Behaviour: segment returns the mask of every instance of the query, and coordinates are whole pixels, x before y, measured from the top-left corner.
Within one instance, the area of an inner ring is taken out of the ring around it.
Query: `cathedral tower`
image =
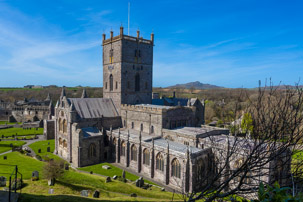
[[[120,104],[151,104],[152,100],[152,83],[153,55],[154,35],[152,32],[150,41],[139,36],[141,32],[137,31],[137,37],[129,36],[123,34],[123,27],[120,27],[120,34],[114,37],[112,31],[111,31],[109,40],[103,33],[103,97],[112,99],[118,111],[120,111]]]

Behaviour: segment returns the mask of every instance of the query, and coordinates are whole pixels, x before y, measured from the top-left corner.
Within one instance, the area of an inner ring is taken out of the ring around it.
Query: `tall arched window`
[[[132,145],[131,150],[131,160],[136,161],[137,161],[137,149],[135,145]]]
[[[59,127],[59,131],[62,131],[63,130],[62,126],[62,122],[61,118],[59,118],[58,123]]]
[[[113,91],[113,75],[111,74],[109,78],[110,87],[110,91]]]
[[[63,133],[67,133],[67,122],[64,118],[63,123]]]
[[[143,152],[143,164],[148,165],[150,165],[150,153],[148,149],[145,149]]]
[[[158,153],[156,157],[156,169],[159,170],[164,171],[164,161],[163,157],[161,153]]]
[[[88,155],[89,158],[96,157],[96,148],[95,144],[91,143],[93,144],[90,144],[89,149],[89,153],[88,151],[89,157]]]
[[[59,146],[62,146],[63,142],[62,143],[62,138],[60,136],[59,141]]]
[[[135,91],[140,91],[140,75],[138,74],[136,74],[135,79]]]
[[[142,132],[143,130],[143,124],[141,124],[140,129]]]
[[[132,129],[134,129],[134,122],[132,122],[131,125]]]
[[[63,147],[66,148],[67,148],[67,141],[65,140],[63,140]]]
[[[173,176],[179,178],[181,177],[181,166],[178,160],[178,159],[175,158],[172,162],[172,171],[171,176]]]
[[[124,141],[121,143],[121,156],[125,156],[126,150],[126,145]]]
[[[151,126],[151,133],[154,133],[154,126]]]

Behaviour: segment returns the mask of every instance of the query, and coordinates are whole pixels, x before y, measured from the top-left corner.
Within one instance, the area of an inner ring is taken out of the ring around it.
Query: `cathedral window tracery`
[[[148,149],[144,149],[143,154],[143,164],[148,165],[150,165],[150,153]]]
[[[159,170],[164,171],[164,161],[163,157],[161,153],[158,153],[156,157],[156,169]]]
[[[131,160],[136,161],[137,161],[137,149],[135,145],[132,145],[131,150]]]
[[[181,166],[178,160],[178,159],[175,158],[172,162],[172,167],[171,176],[178,177],[176,178],[181,178]]]
[[[111,74],[109,78],[110,86],[110,91],[113,91],[113,75]]]
[[[88,155],[89,158],[96,157],[96,145],[92,143],[91,145],[90,143],[89,149],[89,153],[88,151],[89,157]]]

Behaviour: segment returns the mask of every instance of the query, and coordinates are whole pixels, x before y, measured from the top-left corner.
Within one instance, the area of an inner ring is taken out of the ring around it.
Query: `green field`
[[[14,144],[12,145],[17,147],[25,144],[27,143],[23,141],[0,141],[0,154],[4,152],[8,151],[12,149],[10,146],[10,144]]]
[[[5,124],[9,125],[13,125],[17,124],[21,125],[23,123],[21,122],[10,122],[4,121],[0,121],[0,125],[5,125]]]
[[[79,168],[79,170],[87,171],[88,172],[93,171],[93,173],[95,173],[107,176],[113,177],[114,175],[121,176],[122,176],[122,174],[123,170],[110,164],[111,163],[101,163],[99,164],[98,164],[90,166]],[[139,177],[128,172],[126,172],[126,179],[128,179],[134,181],[138,179]],[[112,168],[107,170],[102,168],[103,165],[107,165],[111,167]],[[146,182],[152,184],[156,184],[149,181],[145,180]]]
[[[21,128],[8,128],[6,129],[0,129],[0,138],[2,138],[2,134],[4,137],[11,137],[12,135],[23,136],[30,136],[39,135],[43,134],[43,128],[41,128],[35,129],[37,128],[27,129],[28,130]]]
[[[55,141],[53,140],[45,140],[41,141],[38,141],[29,145],[29,146],[36,154],[41,156],[44,160],[47,155],[48,158],[59,159],[61,158],[53,154],[55,147]],[[50,147],[50,152],[47,152],[47,147]],[[41,149],[41,153],[38,153],[38,150]],[[49,142],[49,146],[48,144]]]

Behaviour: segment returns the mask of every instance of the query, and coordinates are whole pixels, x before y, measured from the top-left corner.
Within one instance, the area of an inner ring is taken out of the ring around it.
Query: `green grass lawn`
[[[113,177],[114,175],[121,176],[122,176],[122,174],[123,170],[110,164],[111,163],[101,163],[99,164],[98,164],[90,166],[79,168],[79,170],[87,171],[88,172],[93,171],[93,173],[95,173],[107,176]],[[126,172],[126,179],[128,179],[134,181],[138,179],[139,177],[128,172]],[[107,165],[111,167],[112,168],[107,170],[102,168],[103,165]],[[156,184],[149,181],[145,180],[146,182],[152,184]]]
[[[10,144],[13,144],[13,146],[20,146],[26,144],[26,142],[22,141],[0,141],[0,154],[4,152],[8,151],[12,149],[10,146]]]
[[[35,153],[39,155],[40,155],[44,160],[46,155],[48,158],[59,159],[61,158],[53,154],[55,147],[55,141],[53,140],[41,140],[43,141],[38,141],[29,145],[30,148],[34,150]],[[50,147],[50,152],[47,152],[47,147]],[[41,153],[38,153],[38,150],[41,149]],[[49,142],[49,146],[48,144]]]
[[[21,125],[23,123],[21,122],[10,122],[4,121],[0,121],[0,125],[5,125],[5,124],[9,125],[13,125],[17,124]]]
[[[17,165],[20,173],[22,174],[24,179],[30,179],[33,171],[37,171],[40,173],[42,173],[42,168],[44,164],[44,162],[39,161],[31,157],[26,156],[18,152],[12,152],[4,155],[0,155],[0,164],[4,164]],[[3,173],[10,173],[13,171],[11,166],[6,166],[0,165],[0,172]],[[7,174],[0,174],[6,177],[9,177],[9,175]],[[4,160],[3,156],[7,156],[7,160]]]
[[[16,128],[9,128],[5,129],[0,129],[0,138],[2,138],[2,134],[4,137],[9,137],[13,135],[22,136],[28,136],[39,135],[43,134],[43,128],[37,128],[39,129],[34,128],[30,129]]]

